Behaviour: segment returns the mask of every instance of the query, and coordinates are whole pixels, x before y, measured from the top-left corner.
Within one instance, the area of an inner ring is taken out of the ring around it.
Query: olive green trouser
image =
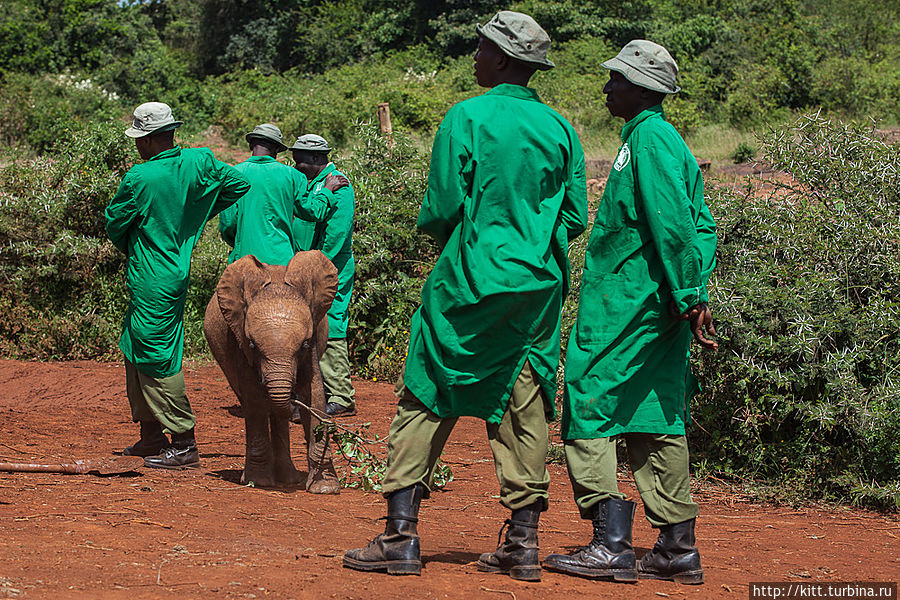
[[[689,456],[686,437],[681,435],[638,433],[621,434],[626,443],[630,464],[638,490],[645,508],[646,517],[653,527],[679,523],[695,518],[699,515],[698,505],[691,500],[689,485]],[[608,498],[625,499],[625,495],[619,492],[616,477],[616,437],[570,440],[564,441],[568,469],[575,496],[582,518],[591,519],[590,507]]]
[[[186,394],[186,388],[182,371],[164,378],[155,378],[140,372],[131,362],[125,360],[126,376],[126,390],[134,422],[159,422],[166,434],[183,433],[193,428],[196,421]]]
[[[347,338],[328,338],[326,350],[320,358],[319,364],[325,391],[325,401],[339,404],[346,407],[354,406],[355,391],[351,382],[351,377]]]
[[[500,484],[500,503],[511,510],[522,508],[541,500],[543,511],[548,507],[549,475],[545,465],[549,442],[544,396],[530,366],[526,362],[514,385],[507,409],[499,424],[486,423],[488,437],[494,460],[496,474]],[[454,417],[442,418],[434,414],[406,389],[400,380],[397,393],[400,398],[397,413],[390,428],[388,444],[388,468],[382,487],[384,495],[420,483],[430,491],[435,469],[445,444],[458,419]]]

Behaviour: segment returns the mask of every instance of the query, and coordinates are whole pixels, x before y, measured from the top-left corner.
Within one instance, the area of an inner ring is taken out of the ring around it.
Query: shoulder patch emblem
[[[626,142],[621,148],[614,162],[613,166],[617,171],[621,171],[629,164],[630,160],[630,151],[629,147]]]

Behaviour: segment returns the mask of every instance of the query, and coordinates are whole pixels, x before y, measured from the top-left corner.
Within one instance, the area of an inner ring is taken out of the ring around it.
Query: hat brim
[[[621,73],[628,81],[635,85],[654,91],[667,94],[673,94],[678,92],[682,89],[676,85],[672,88],[669,88],[635,68],[629,65],[617,57],[602,63],[601,67]]]
[[[158,133],[176,129],[184,123],[180,121],[175,121],[175,122],[163,125],[155,129],[148,131],[137,129],[132,126],[125,131],[125,135],[131,138],[139,138],[156,133]]]
[[[327,154],[333,150],[329,147],[324,148],[320,147],[316,147],[300,146],[294,145],[287,148],[288,150],[295,151],[302,151],[323,153]]]
[[[252,139],[256,139],[263,140],[273,143],[278,147],[277,151],[280,152],[287,150],[289,148],[282,142],[268,136],[263,135],[256,133],[248,133],[245,137],[246,141],[250,144]]]
[[[476,24],[475,28],[478,35],[490,41],[499,47],[507,56],[540,70],[548,70],[552,69],[556,66],[553,62],[546,58],[542,61],[533,61],[517,56],[514,49],[509,43],[508,39],[501,35],[487,31],[480,26]]]

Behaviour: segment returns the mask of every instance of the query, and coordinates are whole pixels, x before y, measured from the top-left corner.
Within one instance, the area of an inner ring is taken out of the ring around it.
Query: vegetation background
[[[618,146],[619,123],[608,116],[601,91],[608,74],[600,65],[632,38],[649,38],[666,46],[678,61],[683,92],[666,102],[666,113],[698,156],[713,160],[707,198],[720,230],[719,262],[710,289],[722,348],[693,358],[704,389],[694,401],[692,438],[695,474],[746,483],[755,491],[782,500],[822,498],[897,510],[900,505],[900,182],[897,146],[884,143],[874,132],[900,124],[900,0],[823,0],[448,0],[442,1],[386,0],[7,0],[0,4],[0,282],[0,354],[13,359],[117,359],[119,324],[127,303],[122,256],[105,238],[103,210],[137,155],[122,132],[136,103],[165,100],[186,123],[178,137],[189,146],[219,138],[239,148],[244,133],[260,122],[276,122],[289,137],[309,132],[321,133],[338,148],[334,158],[358,191],[355,243],[357,270],[349,341],[357,375],[375,379],[395,377],[405,357],[408,321],[438,250],[414,226],[428,171],[428,149],[436,126],[450,105],[479,93],[472,74],[475,27],[501,8],[528,12],[544,25],[554,41],[551,57],[559,66],[532,81],[544,100],[573,122],[584,143],[591,177],[599,177]],[[195,253],[186,321],[186,355],[203,357],[202,311],[225,264],[226,250],[212,222]],[[790,174],[774,190],[716,182],[716,168],[756,157]],[[575,287],[563,313],[566,336],[574,318],[586,233],[571,245]],[[396,135],[389,142],[373,124],[375,105],[389,101]]]

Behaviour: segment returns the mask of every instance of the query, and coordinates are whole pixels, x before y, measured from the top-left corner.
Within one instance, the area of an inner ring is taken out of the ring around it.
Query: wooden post
[[[377,111],[380,124],[381,132],[386,135],[391,136],[392,134],[392,129],[389,105],[388,102],[378,104]]]

